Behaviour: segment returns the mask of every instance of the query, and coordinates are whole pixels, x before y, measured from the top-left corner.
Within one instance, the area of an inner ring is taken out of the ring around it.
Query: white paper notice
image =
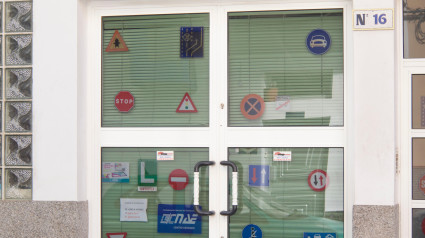
[[[146,199],[121,198],[120,201],[120,221],[131,221],[146,222],[148,221],[146,212],[148,200]]]
[[[274,151],[273,154],[273,161],[291,161],[292,159],[292,152],[290,151]]]

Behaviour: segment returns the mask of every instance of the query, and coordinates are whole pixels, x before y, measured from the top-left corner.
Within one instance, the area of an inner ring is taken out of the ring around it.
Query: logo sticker
[[[202,234],[202,220],[201,216],[196,213],[193,205],[187,205],[165,204],[158,204],[158,216],[157,233],[177,233],[198,234]]]

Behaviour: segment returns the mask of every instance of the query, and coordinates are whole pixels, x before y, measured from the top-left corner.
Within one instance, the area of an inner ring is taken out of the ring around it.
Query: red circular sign
[[[170,174],[168,180],[171,187],[175,190],[182,190],[187,186],[189,182],[189,178],[187,173],[184,170],[180,169],[174,169]]]
[[[424,194],[425,196],[425,175],[423,175],[419,180],[419,188]]]
[[[329,177],[328,179],[327,174],[325,171],[318,169],[316,170],[314,170],[309,174],[308,179],[308,183],[310,188],[315,191],[321,191],[325,190],[329,183]]]
[[[240,104],[240,108],[243,115],[248,119],[249,119],[253,120],[258,118],[261,117],[264,112],[265,106],[264,99],[263,101],[262,97],[256,94],[247,94],[242,100]]]
[[[132,94],[130,92],[126,91],[120,91],[115,97],[115,105],[117,109],[121,112],[128,112],[134,105],[134,98]]]

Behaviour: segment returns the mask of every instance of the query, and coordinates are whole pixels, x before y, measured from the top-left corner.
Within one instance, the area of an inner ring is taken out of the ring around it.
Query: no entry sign
[[[175,190],[182,190],[188,185],[189,179],[188,175],[184,170],[180,169],[176,169],[172,171],[169,176],[169,183],[171,187]]]
[[[131,110],[131,109],[134,105],[134,98],[132,94],[130,92],[126,91],[120,91],[115,97],[115,105],[117,109],[121,112],[127,112]]]
[[[309,187],[313,190],[318,192],[321,191],[325,190],[327,186],[329,183],[329,177],[328,179],[327,174],[325,171],[318,169],[317,170],[313,170],[309,175],[308,177],[308,181]]]

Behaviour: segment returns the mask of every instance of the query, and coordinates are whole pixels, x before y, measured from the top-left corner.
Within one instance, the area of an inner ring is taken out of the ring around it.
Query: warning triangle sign
[[[177,109],[176,112],[181,113],[192,113],[197,112],[197,110],[192,100],[187,92],[186,92]]]
[[[124,51],[128,51],[128,48],[125,43],[123,39],[119,33],[118,30],[115,30],[115,32],[109,43],[108,47],[106,48],[106,52],[115,52]]]

